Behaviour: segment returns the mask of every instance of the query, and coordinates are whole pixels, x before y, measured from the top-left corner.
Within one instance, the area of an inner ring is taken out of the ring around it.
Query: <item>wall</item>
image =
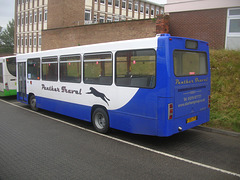
[[[213,9],[209,10],[193,11],[170,13],[170,34],[174,36],[178,36],[194,38],[206,41],[210,42],[209,43],[210,48],[220,49],[224,49],[225,44],[226,24],[227,14],[227,10],[228,9],[225,8],[221,9]]]
[[[115,41],[133,39],[145,38],[150,37],[154,37],[156,34],[156,20],[151,20],[137,20],[114,23],[96,24],[79,26],[73,27],[59,28],[44,30],[42,33],[42,50],[46,50],[51,49],[67,47],[90,44],[98,43]]]
[[[165,9],[165,13],[178,12],[188,11],[199,10],[213,9],[220,8],[225,8],[236,7],[240,6],[240,1],[238,0],[193,0],[168,0],[167,3],[164,8]]]
[[[62,1],[56,0],[49,0],[48,5],[48,25],[47,23],[48,29],[55,28],[65,27],[79,25],[83,25],[84,23],[85,3],[85,0],[71,0],[71,2],[68,1],[70,0],[60,0]]]

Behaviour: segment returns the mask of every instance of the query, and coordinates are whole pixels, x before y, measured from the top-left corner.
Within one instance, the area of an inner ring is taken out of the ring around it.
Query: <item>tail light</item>
[[[9,90],[8,83],[5,83],[5,89],[8,91]]]
[[[208,97],[208,108],[210,108],[211,98],[210,94]]]
[[[169,103],[171,104],[168,104],[168,120],[173,119],[173,103]]]

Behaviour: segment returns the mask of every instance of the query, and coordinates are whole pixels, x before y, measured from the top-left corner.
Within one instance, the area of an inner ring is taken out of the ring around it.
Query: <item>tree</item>
[[[14,23],[15,25],[14,20],[13,18],[8,24],[6,29],[2,29],[4,28],[0,27],[0,53],[13,53],[14,51]]]

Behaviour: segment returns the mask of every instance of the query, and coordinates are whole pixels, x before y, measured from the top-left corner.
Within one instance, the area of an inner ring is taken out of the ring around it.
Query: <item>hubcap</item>
[[[105,127],[106,123],[105,117],[104,117],[102,113],[97,113],[95,116],[95,126],[96,124],[97,128],[102,129]]]

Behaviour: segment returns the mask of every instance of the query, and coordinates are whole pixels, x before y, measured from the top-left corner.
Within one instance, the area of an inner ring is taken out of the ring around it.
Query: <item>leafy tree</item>
[[[13,18],[8,24],[6,29],[2,29],[4,28],[0,27],[0,53],[13,53],[14,51],[14,23],[15,25],[14,20]]]

